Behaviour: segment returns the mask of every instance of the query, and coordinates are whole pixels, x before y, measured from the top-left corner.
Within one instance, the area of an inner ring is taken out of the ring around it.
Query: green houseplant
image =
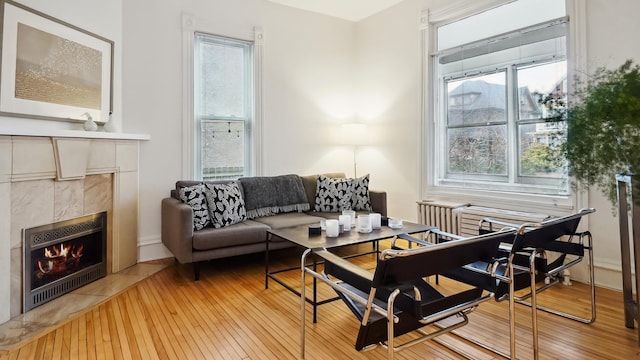
[[[570,173],[575,179],[579,187],[584,186],[596,185],[615,206],[617,199],[616,174],[640,174],[640,66],[628,59],[624,64],[613,70],[602,68],[597,69],[585,82],[579,83],[566,113],[567,125],[567,138],[562,148],[562,156],[568,163]]]

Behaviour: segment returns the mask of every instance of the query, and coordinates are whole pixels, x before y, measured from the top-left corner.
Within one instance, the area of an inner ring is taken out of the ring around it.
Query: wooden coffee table
[[[278,229],[274,229],[268,230],[265,255],[265,289],[268,289],[269,279],[272,279],[296,295],[300,297],[300,291],[281,280],[276,275],[285,271],[300,270],[299,266],[291,268],[280,269],[275,271],[270,271],[269,264],[269,245],[273,238],[276,237],[295,244],[306,249],[314,249],[318,248],[333,249],[353,245],[365,243],[374,243],[374,250],[370,252],[353,255],[350,257],[368,254],[378,251],[378,241],[390,238],[399,234],[414,234],[426,232],[434,227],[430,226],[404,221],[402,228],[390,228],[387,226],[383,226],[368,233],[360,233],[354,228],[349,231],[343,232],[337,237],[327,237],[324,231],[319,235],[309,235],[309,225],[303,225]],[[312,299],[307,298],[306,301],[313,305],[313,322],[317,322],[317,306],[338,299],[337,297],[318,301],[316,290],[316,280],[314,277],[313,286]],[[314,260],[313,267],[317,265]]]

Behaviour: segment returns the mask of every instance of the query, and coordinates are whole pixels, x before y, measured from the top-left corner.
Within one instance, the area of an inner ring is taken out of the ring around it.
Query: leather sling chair
[[[471,271],[490,277],[495,276],[494,268],[499,264],[493,262],[493,257],[497,252],[499,244],[513,238],[515,230],[511,229],[434,245],[404,234],[393,238],[391,248],[382,251],[378,256],[375,270],[371,272],[322,248],[309,249],[303,254],[301,262],[301,359],[305,358],[306,303],[305,292],[305,276],[308,274],[331,286],[361,323],[355,344],[356,351],[367,350],[380,345],[387,349],[387,359],[393,359],[395,352],[468,324],[467,314],[475,309],[479,304],[492,298],[494,293],[485,291],[480,287],[465,286],[464,290],[444,296],[424,278],[459,267],[468,266]],[[320,274],[305,264],[308,255],[317,256],[324,264],[324,269]],[[422,328],[448,318],[457,319],[446,327],[427,332]],[[419,334],[419,338],[395,345],[395,337],[415,331]],[[420,246],[403,249],[397,243],[405,240]],[[491,265],[482,269],[467,265],[480,261]]]

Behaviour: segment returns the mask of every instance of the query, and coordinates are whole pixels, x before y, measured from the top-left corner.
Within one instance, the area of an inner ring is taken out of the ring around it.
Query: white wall
[[[640,62],[640,44],[635,37],[640,31],[640,23],[634,19],[634,14],[640,13],[640,2],[636,0],[588,0],[587,5],[587,67],[591,72],[598,67],[604,66],[612,69],[618,67],[628,59],[633,59],[636,63]],[[595,283],[612,288],[621,289],[622,279],[620,273],[621,264],[618,219],[612,212],[612,206],[604,196],[596,189],[589,189],[589,206],[594,207],[598,210],[597,214],[590,216],[589,226],[594,238],[594,252],[596,259],[594,263],[598,269]]]
[[[181,18],[183,13],[192,15],[221,33],[251,32],[255,26],[262,27],[264,34],[263,61],[263,142],[264,176],[288,173],[309,174],[331,171],[350,171],[351,156],[343,156],[347,151],[334,144],[333,130],[339,122],[352,117],[353,107],[352,103],[355,60],[355,23],[302,11],[261,0],[199,0],[166,2],[160,7],[152,0],[123,2],[123,45],[126,56],[124,67],[124,83],[125,132],[151,134],[151,141],[142,143],[140,155],[140,260],[170,256],[160,245],[160,201],[168,195],[176,180],[184,178],[181,152],[183,95],[183,53]]]
[[[357,114],[358,120],[369,125],[372,145],[362,147],[358,154],[358,173],[371,173],[371,187],[387,190],[388,199],[388,211],[390,215],[401,217],[413,221],[417,220],[416,203],[420,195],[420,167],[422,75],[421,38],[421,31],[419,27],[419,18],[425,2],[417,0],[405,0],[399,4],[359,22],[358,26],[356,46],[358,50]]]

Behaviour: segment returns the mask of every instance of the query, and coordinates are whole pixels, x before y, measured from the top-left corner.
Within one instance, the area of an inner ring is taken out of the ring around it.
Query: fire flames
[[[77,246],[62,244],[52,246],[50,250],[48,247],[44,249],[44,255],[45,259],[37,261],[39,270],[40,270],[41,274],[56,273],[63,272],[70,268],[76,267],[78,264],[82,255],[83,245]]]

